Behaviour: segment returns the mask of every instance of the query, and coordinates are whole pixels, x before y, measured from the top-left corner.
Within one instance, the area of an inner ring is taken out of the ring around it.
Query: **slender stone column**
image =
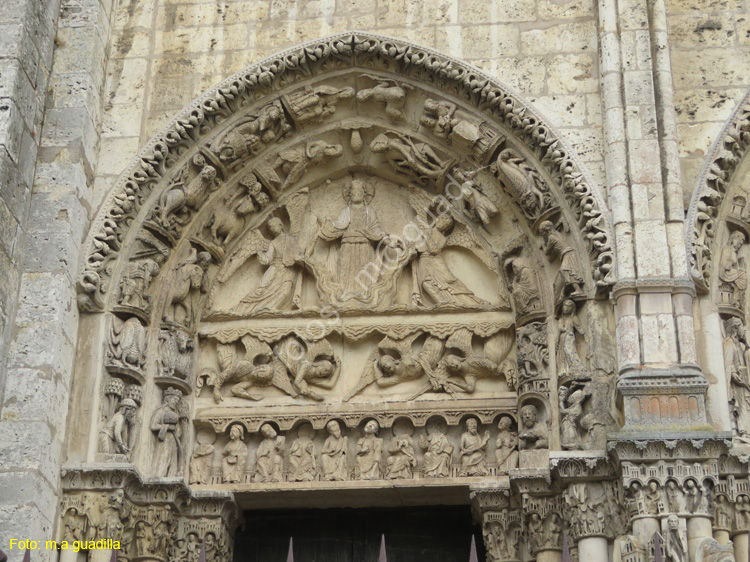
[[[748,559],[749,543],[749,533],[746,531],[734,535],[733,539],[735,558],[736,562],[743,562]]]
[[[601,536],[594,537],[581,538],[578,542],[579,558],[578,557],[579,562],[598,562],[608,560],[608,542],[606,538]]]
[[[59,562],[79,562],[79,552],[71,549],[66,549],[64,550],[60,550]]]
[[[95,549],[90,551],[89,552],[89,562],[110,562],[112,555],[112,549]]]
[[[546,551],[540,551],[537,555],[537,562],[561,562],[562,558],[562,554],[561,551],[556,551],[548,550]]]
[[[711,518],[707,516],[704,515],[700,516],[694,516],[687,519],[688,552],[690,561],[694,559],[697,550],[702,541],[707,538],[713,538]]]
[[[714,530],[713,536],[716,541],[721,545],[726,545],[730,544],[729,532],[725,530]]]

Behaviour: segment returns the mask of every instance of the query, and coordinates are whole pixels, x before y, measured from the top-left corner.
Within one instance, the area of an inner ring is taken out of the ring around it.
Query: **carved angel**
[[[283,222],[277,217],[269,218],[267,225],[272,238],[268,241],[257,228],[248,232],[229,257],[226,264],[217,277],[218,284],[223,284],[249,259],[255,255],[262,265],[268,266],[256,288],[249,292],[235,308],[234,312],[243,315],[252,314],[264,310],[285,310],[294,306],[299,308],[301,304],[301,265],[305,260],[305,254],[298,241],[304,230],[305,216],[309,194],[306,188],[298,193],[287,203],[286,208],[290,218],[290,232],[285,232]]]
[[[362,77],[371,79],[376,82],[376,86],[368,89],[359,90],[356,97],[359,102],[365,102],[372,100],[386,105],[385,110],[386,115],[393,121],[403,121],[405,117],[402,110],[405,104],[406,90],[414,89],[410,86],[369,74],[363,74]]]
[[[223,162],[232,162],[245,156],[254,154],[260,150],[262,144],[267,144],[282,139],[292,128],[285,118],[283,109],[280,101],[276,100],[264,106],[254,114],[238,123],[221,141],[215,150]]]
[[[244,355],[240,356],[235,342],[228,344],[217,344],[217,351],[220,367],[219,373],[210,368],[204,369],[199,376],[199,380],[195,387],[198,393],[205,382],[206,386],[213,386],[214,401],[218,403],[222,401],[221,389],[227,383],[234,382],[230,390],[232,395],[240,398],[257,401],[262,400],[264,395],[251,392],[252,388],[262,388],[274,386],[293,397],[298,395],[291,382],[286,367],[273,352],[269,345],[250,335],[245,335],[241,340],[244,350]]]
[[[238,182],[242,189],[226,197],[223,205],[215,207],[207,223],[212,243],[217,246],[226,247],[241,233],[246,221],[245,217],[255,212],[269,202],[269,196],[262,190],[262,186],[253,173],[249,173]]]
[[[306,396],[318,401],[324,400],[322,396],[310,389],[308,385],[312,385],[327,389],[331,389],[338,379],[341,365],[340,360],[334,356],[333,348],[328,340],[324,338],[314,342],[303,341],[294,335],[289,335],[274,346],[274,352],[287,368],[292,378],[292,383],[301,395]]]
[[[295,146],[287,150],[281,150],[276,160],[273,165],[274,170],[281,168],[287,175],[279,190],[283,191],[288,187],[301,179],[305,171],[311,166],[318,164],[327,158],[333,158],[340,157],[343,153],[342,145],[338,144],[330,144],[320,140],[315,140]]]
[[[461,181],[460,189],[462,198],[468,210],[469,214],[473,219],[481,222],[484,226],[488,225],[492,217],[496,216],[499,211],[497,207],[484,192],[482,188],[475,179],[477,172],[465,172],[459,168],[454,168],[453,172],[458,180]]]
[[[329,85],[320,85],[313,89],[309,87],[294,93],[289,96],[288,101],[293,115],[297,122],[301,123],[315,119],[320,120],[334,113],[336,109],[336,105],[339,101],[354,98],[354,89],[350,87],[337,88]]]
[[[378,345],[377,349],[372,352],[368,359],[357,386],[344,398],[346,402],[372,383],[382,388],[394,386],[403,382],[420,379],[436,367],[444,349],[443,343],[440,339],[429,336],[418,351],[414,346],[414,342],[423,334],[417,333],[400,340],[395,340],[386,336]]]

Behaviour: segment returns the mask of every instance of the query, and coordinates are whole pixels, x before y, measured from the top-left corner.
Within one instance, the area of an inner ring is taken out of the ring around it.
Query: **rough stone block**
[[[738,102],[746,92],[746,89],[732,88],[715,89],[711,88],[703,88],[699,89],[675,91],[675,110],[679,122],[726,121],[732,113]]]
[[[0,495],[2,499],[0,510],[0,517],[5,506],[15,505],[19,508],[26,507],[35,507],[50,517],[54,516],[58,501],[56,490],[49,482],[36,473],[32,472],[12,472],[8,473],[0,473]],[[0,548],[8,552],[7,540]],[[38,540],[32,535],[25,534],[21,536]]]
[[[75,304],[76,298],[76,292],[74,284],[64,275],[48,273],[26,274],[20,287],[19,302],[19,307],[16,318],[16,323],[21,326],[32,326],[37,322],[52,323],[58,323],[66,336],[70,341],[75,341],[77,334],[78,311]]]
[[[636,248],[636,260],[639,277],[668,277],[670,273],[669,251],[663,224],[660,220],[637,220],[643,217],[636,217],[634,229]]]
[[[143,100],[135,103],[113,106],[109,107],[103,118],[101,128],[101,134],[102,138],[106,138],[135,137],[140,135],[143,117],[144,105]]]
[[[722,11],[739,10],[743,9],[743,0],[664,0],[669,14],[701,12],[701,13]]]
[[[11,256],[15,255],[16,245],[20,232],[20,225],[6,203],[0,197],[0,246],[4,248],[7,254]]]
[[[218,26],[249,22],[257,22],[267,19],[269,15],[269,6],[268,2],[248,1],[231,3],[222,2],[210,4],[166,5],[159,7],[156,20],[156,27],[160,29],[173,29],[182,27],[203,26]],[[317,2],[307,2],[298,7],[303,11],[302,17],[320,17],[323,13],[323,7]],[[328,15],[332,15],[334,6],[331,2]],[[150,27],[151,23],[145,24]]]
[[[400,26],[415,27],[425,25],[426,21],[439,26],[446,24],[456,23],[458,19],[458,3],[442,0],[436,2],[405,0],[378,0],[378,18],[381,26]],[[271,17],[274,17],[275,5],[280,3],[279,0],[271,0]]]
[[[537,0],[537,7],[539,15],[542,19],[565,19],[591,16],[595,16],[595,6],[596,2],[593,0]]]
[[[503,82],[516,89],[520,93],[528,95],[539,95],[544,91],[546,84],[546,68],[542,57],[523,57],[518,56],[490,60],[489,68],[494,76],[502,77]]]
[[[55,482],[59,475],[61,455],[61,440],[55,437],[54,431],[64,429],[64,423],[59,423],[53,426],[41,421],[17,421],[5,420],[2,425],[3,429],[0,433],[0,471],[36,471],[49,482]]]
[[[130,59],[115,60],[110,63],[107,75],[105,92],[108,104],[132,104],[143,100],[148,73],[148,63],[145,59],[129,58]]]
[[[22,559],[23,553],[17,550],[9,551],[9,537],[29,537],[38,541],[52,540],[54,512],[46,513],[39,506],[33,505],[29,506],[19,505],[14,502],[1,502],[0,507],[0,527],[3,531],[2,544],[1,548],[10,556],[13,561]],[[34,560],[40,562],[53,562],[57,559],[58,553],[41,549],[35,552]],[[0,498],[5,495],[0,489]]]
[[[62,272],[68,274],[71,278],[75,277],[75,273],[79,252],[79,244],[69,234],[61,232],[29,233],[25,242],[24,259],[24,268],[27,273]]]
[[[532,21],[536,19],[536,0],[468,0],[461,2],[459,9],[459,20],[463,24],[506,23],[524,21]]]
[[[548,85],[548,94],[569,93],[590,93],[598,91],[599,82],[596,57],[588,54],[578,55],[560,55],[552,57],[547,61]]]
[[[25,183],[21,177],[18,169],[8,153],[3,147],[0,147],[0,197],[19,221],[26,214],[31,192],[30,185]]]
[[[156,4],[156,0],[140,0],[135,3],[131,2],[127,3],[118,2],[115,12],[113,29],[115,29],[115,36],[124,30],[141,28],[146,29],[151,29],[153,25],[153,16]]]
[[[41,142],[41,148],[69,149],[72,161],[83,157],[91,166],[96,159],[96,144],[98,140],[97,131],[87,107],[52,109],[48,110],[45,118],[44,135]]]
[[[507,25],[496,24],[484,26],[467,27],[455,26],[441,26],[436,29],[436,48],[466,59],[505,57],[514,55],[519,52],[519,41],[520,33],[517,25]]]
[[[124,138],[110,138],[102,139],[98,164],[97,173],[107,175],[119,175],[123,170],[129,161],[136,155],[141,143],[139,137],[128,137]]]
[[[734,16],[730,14],[696,14],[694,15],[675,15],[669,18],[669,39],[673,48],[721,47],[727,47],[733,45],[736,37]]]
[[[94,25],[89,27],[63,28],[59,29],[57,39],[58,46],[55,52],[55,73],[69,73],[88,72],[92,77],[93,83],[98,84],[103,79],[105,62],[104,57],[104,51],[98,31]]]
[[[676,89],[704,88],[708,83],[713,88],[738,86],[750,84],[750,54],[739,50],[731,49],[704,48],[700,50],[673,50],[672,55],[672,67]]]
[[[637,365],[640,361],[640,349],[638,333],[638,319],[634,316],[621,316],[617,322],[617,337],[618,357],[620,361],[620,369],[630,365]]]
[[[541,29],[536,29],[522,32],[520,36],[521,42],[521,52],[530,55],[544,55],[550,53],[580,52],[584,51],[596,53],[597,47],[597,30],[594,21],[585,21],[583,22],[565,23]]]
[[[24,128],[23,118],[17,104],[11,99],[3,97],[0,101],[0,145],[5,147],[13,161],[17,163],[19,162],[20,153]]]
[[[238,49],[242,49],[247,46],[248,34],[247,24],[226,25],[219,28],[205,27],[157,31],[155,35],[155,49],[158,54],[180,54],[196,52],[197,53]]]
[[[31,369],[11,369],[6,380],[4,399],[0,423],[25,421],[30,422],[36,422],[40,421],[54,426],[58,425],[66,418],[68,403],[68,391],[66,387],[43,371]]]
[[[581,126],[585,124],[586,114],[586,102],[584,96],[576,95],[559,95],[555,96],[545,96],[537,98],[530,98],[529,102],[533,104],[545,118],[551,120],[556,127],[562,127]]]

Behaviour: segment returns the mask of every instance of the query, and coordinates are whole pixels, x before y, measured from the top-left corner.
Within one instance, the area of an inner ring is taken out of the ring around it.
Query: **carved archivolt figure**
[[[502,417],[498,423],[498,428],[499,432],[496,441],[496,448],[495,455],[499,473],[507,473],[510,469],[518,468],[518,453],[517,449],[518,443],[518,436],[516,432],[511,429],[512,418],[508,417]]]
[[[428,437],[420,436],[419,443],[420,448],[424,450],[423,477],[440,478],[450,477],[450,471],[451,457],[455,448],[449,442],[442,428],[435,425],[432,426],[428,425],[427,430]]]
[[[290,149],[280,151],[278,156],[273,165],[273,169],[280,169],[287,174],[286,178],[280,188],[280,191],[284,191],[290,186],[300,180],[307,169],[320,163],[325,159],[340,157],[343,153],[342,145],[338,144],[330,144],[320,140],[314,140]]]
[[[129,262],[129,263],[122,277],[120,303],[125,306],[131,306],[148,312],[151,303],[151,299],[148,290],[153,280],[157,277],[161,270],[160,263],[165,259],[162,254],[157,253],[154,258],[146,258]]]
[[[373,382],[380,388],[387,388],[405,382],[419,379],[426,375],[425,368],[434,369],[437,365],[442,355],[444,347],[442,340],[429,335],[419,350],[414,348],[414,342],[423,335],[420,331],[401,340],[395,340],[387,336],[380,341],[376,349],[372,352],[367,361],[357,386],[345,397],[346,402]]]
[[[366,89],[360,90],[356,95],[358,102],[366,102],[372,100],[376,102],[385,104],[385,114],[393,121],[403,121],[405,117],[402,110],[405,104],[406,90],[411,90],[413,87],[403,84],[398,84],[397,82],[373,75],[363,73],[362,77],[368,78],[376,82],[376,86]]]
[[[256,451],[256,471],[254,477],[254,482],[280,482],[283,478],[283,450],[285,439],[283,436],[278,436],[274,428],[269,424],[263,424],[261,427],[262,440]]]
[[[342,435],[340,426],[338,422],[332,420],[327,423],[326,428],[329,434],[324,444],[321,455],[323,474],[322,473],[323,480],[342,481],[348,479],[347,457],[348,443],[348,438]]]
[[[312,429],[308,426],[302,426],[298,431],[298,437],[292,444],[289,455],[289,481],[314,481],[317,475],[316,462],[316,452],[314,444],[311,438],[312,434]]]
[[[217,186],[217,173],[216,168],[206,163],[205,158],[200,154],[193,157],[193,163],[202,169],[193,179],[186,183],[189,167],[185,168],[181,174],[173,181],[171,188],[163,193],[160,198],[159,221],[164,228],[170,229],[176,224],[180,224],[184,222],[178,215],[186,207],[196,210],[200,205]]]
[[[582,448],[581,436],[579,430],[578,424],[583,412],[583,403],[589,395],[585,389],[579,388],[575,390],[571,387],[562,386],[559,390],[559,408],[561,416],[560,426],[561,434],[561,445],[563,449],[570,450],[578,450]]]
[[[303,342],[300,338],[290,335],[280,341],[274,348],[274,353],[286,366],[292,378],[292,383],[302,396],[306,396],[315,400],[321,401],[324,397],[311,389],[308,385],[313,385],[330,390],[336,383],[340,369],[340,360],[334,356],[333,348],[328,340],[324,338],[314,342],[307,341]]]
[[[748,361],[750,353],[745,337],[744,323],[738,318],[731,318],[725,322],[726,336],[723,343],[725,369],[730,388],[730,405],[732,409],[734,426],[737,435],[742,439],[747,439],[748,432],[750,432],[750,384],[748,380]]]
[[[530,218],[535,218],[541,213],[545,206],[544,183],[534,169],[526,164],[526,159],[521,156],[511,149],[505,149],[500,153],[495,164],[495,170],[501,182],[513,200],[519,203],[525,215]]]
[[[368,287],[363,286],[359,274],[377,263],[375,246],[382,241],[390,244],[386,233],[380,225],[376,210],[369,205],[374,196],[374,188],[361,180],[355,178],[343,191],[343,197],[347,206],[334,221],[326,220],[320,225],[319,238],[329,242],[340,240],[339,251],[329,251],[328,270],[337,282],[340,293],[339,299],[344,300],[347,296],[366,295]]]
[[[459,454],[461,465],[461,474],[467,476],[485,476],[489,474],[489,470],[487,465],[485,448],[490,438],[490,433],[486,430],[483,436],[478,435],[478,421],[474,418],[469,418],[466,422],[466,431],[461,435]]]
[[[210,443],[198,443],[195,448],[190,463],[190,484],[208,484],[210,480],[212,466],[215,449],[214,445]]]
[[[541,307],[541,293],[539,287],[536,271],[525,258],[518,256],[514,256],[507,259],[504,264],[506,275],[509,281],[514,302],[516,306],[516,313],[521,316],[540,309]]]
[[[407,434],[395,435],[389,445],[389,456],[387,460],[386,478],[393,479],[409,479],[413,477],[413,470],[417,463],[414,447],[411,437]]]
[[[122,454],[129,458],[132,448],[134,421],[137,405],[135,401],[127,398],[120,402],[116,412],[99,434],[99,451],[103,453],[114,454]]]
[[[212,258],[208,252],[197,252],[195,248],[191,248],[190,256],[176,268],[167,286],[167,305],[164,311],[163,320],[167,322],[176,323],[188,326],[193,323],[198,307],[199,294],[207,292],[208,276],[208,267]]]
[[[284,112],[280,101],[276,100],[264,106],[248,118],[238,123],[221,141],[216,149],[220,159],[225,162],[232,162],[245,156],[252,155],[262,148],[262,144],[268,144],[281,139],[293,129],[284,116]]]
[[[684,484],[685,490],[685,502],[686,510],[690,513],[708,513],[708,495],[703,489],[694,479],[691,478],[686,480]]]
[[[167,388],[164,392],[163,403],[152,415],[150,427],[156,438],[156,444],[151,469],[154,475],[160,477],[168,477],[179,476],[182,471],[182,428],[180,424],[180,415],[178,408],[181,398],[181,392],[174,388]]]
[[[85,533],[86,521],[86,517],[79,513],[78,509],[74,508],[70,508],[65,514],[63,518],[64,525],[63,536],[63,540],[71,544],[76,541],[81,541],[86,540]]]
[[[382,478],[382,461],[383,439],[376,437],[379,427],[378,421],[371,420],[366,423],[364,430],[364,436],[357,441],[356,448],[355,471],[355,478],[362,480],[377,480]]]
[[[339,101],[350,99],[354,97],[354,88],[350,87],[337,88],[329,85],[319,85],[313,89],[308,87],[292,94],[288,98],[289,106],[294,117],[297,122],[301,123],[312,120],[320,120],[330,115],[335,113],[336,105]]]
[[[648,484],[648,488],[644,495],[644,505],[646,514],[655,515],[659,514],[659,504],[662,497],[658,482],[652,479]]]
[[[488,225],[491,219],[499,213],[498,208],[483,192],[479,186],[475,184],[474,178],[478,172],[465,172],[458,168],[454,168],[453,172],[461,183],[460,189],[463,200],[468,208],[470,214],[475,220],[479,220],[484,226]]]
[[[719,278],[728,290],[732,292],[732,299],[731,304],[741,308],[744,306],[744,297],[747,286],[747,273],[743,259],[739,257],[739,252],[746,241],[745,234],[739,231],[735,231],[730,234],[728,243],[722,250],[719,265]]]
[[[131,317],[120,325],[115,321],[112,326],[108,356],[109,364],[117,365],[134,370],[139,371],[143,368],[145,362],[146,342],[146,331],[140,320],[135,317]]]
[[[230,428],[230,440],[224,448],[222,452],[222,481],[225,483],[239,483],[243,481],[248,451],[247,445],[243,442],[244,436],[244,430],[243,426],[236,424]]]
[[[538,513],[534,512],[531,513],[527,528],[527,540],[529,553],[533,556],[542,548],[545,540],[544,531],[543,527],[544,523]]]
[[[171,329],[159,331],[160,350],[159,359],[161,376],[172,377],[176,377],[187,381],[192,374],[194,342],[186,331]]]
[[[453,160],[442,160],[427,143],[415,143],[407,136],[394,131],[390,131],[378,135],[370,144],[371,152],[378,154],[384,154],[387,161],[397,173],[414,178],[423,184],[428,178],[440,183],[454,162]]]
[[[684,494],[675,480],[668,480],[666,487],[666,493],[667,505],[671,513],[682,513],[684,510]]]
[[[548,432],[545,426],[540,422],[537,407],[531,404],[527,404],[521,408],[520,415],[522,423],[522,428],[519,434],[519,448],[523,450],[526,449],[543,449],[548,448]]]
[[[543,238],[545,253],[552,259],[560,259],[560,269],[556,277],[554,284],[555,301],[558,302],[568,297],[574,297],[583,296],[583,280],[580,265],[575,251],[565,240],[562,234],[556,230],[550,221],[544,221],[539,227],[539,231]]]
[[[459,307],[472,307],[488,305],[489,303],[475,296],[451,271],[442,255],[447,243],[445,234],[453,225],[453,220],[450,214],[443,214],[438,217],[433,227],[423,229],[423,235],[416,243],[413,250],[416,255],[415,268],[412,278],[412,301],[419,306],[424,304],[423,295],[427,296],[437,306],[449,304]]]
[[[248,173],[238,182],[241,189],[226,197],[222,205],[215,207],[206,225],[209,230],[212,244],[225,249],[240,234],[245,224],[245,217],[255,212],[267,204],[270,200],[267,194],[262,191],[262,186],[253,173]]]
[[[427,98],[424,103],[424,113],[420,118],[420,124],[432,130],[435,135],[440,138],[447,138],[451,133],[453,126],[453,117],[457,108],[455,104],[449,102]]]
[[[576,342],[576,334],[585,335],[576,315],[576,306],[573,300],[565,299],[561,307],[561,314],[558,324],[559,332],[557,346],[557,357],[558,379],[566,378],[578,381],[591,379],[578,353]]]

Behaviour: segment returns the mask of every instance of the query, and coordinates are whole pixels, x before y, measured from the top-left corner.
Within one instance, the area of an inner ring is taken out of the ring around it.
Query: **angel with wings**
[[[236,342],[216,345],[220,368],[219,372],[209,368],[204,369],[199,376],[199,380],[196,386],[197,393],[206,381],[204,385],[213,387],[214,402],[219,403],[223,400],[221,390],[226,383],[233,382],[230,391],[232,395],[241,398],[256,401],[262,400],[265,395],[252,392],[251,389],[273,386],[295,398],[298,394],[293,387],[286,367],[273,352],[269,345],[251,335],[246,335],[240,339],[245,351],[242,357],[238,352]]]
[[[301,282],[305,253],[299,243],[303,233],[309,192],[305,189],[297,193],[286,205],[291,227],[287,233],[281,218],[271,217],[266,224],[271,236],[270,240],[264,237],[260,230],[256,229],[249,231],[236,247],[218,277],[218,283],[223,283],[251,257],[256,256],[259,263],[267,267],[258,285],[243,297],[233,312],[242,315],[249,315],[265,310],[279,311],[301,306]]]
[[[419,379],[426,375],[431,373],[438,363],[443,352],[443,342],[439,339],[429,335],[419,350],[414,350],[414,343],[422,334],[418,332],[403,339],[395,340],[387,336],[382,340],[368,358],[365,368],[356,387],[349,393],[345,399],[347,401],[373,383],[382,388],[390,387],[400,383]]]
[[[416,305],[425,306],[425,297],[430,299],[434,306],[451,305],[462,307],[486,306],[490,303],[479,298],[454,275],[441,254],[448,245],[458,245],[471,250],[483,249],[476,235],[464,224],[454,220],[449,207],[435,217],[431,210],[433,203],[427,194],[414,186],[410,193],[410,204],[417,214],[423,235],[417,241],[412,249],[414,260],[412,268],[412,300]],[[428,211],[432,216],[431,225],[427,215]]]
[[[341,366],[340,360],[336,357],[329,341],[324,338],[314,342],[302,340],[293,334],[283,339],[274,346],[274,353],[286,367],[293,380],[292,384],[299,394],[321,402],[324,397],[309,388],[311,384],[329,390],[336,384]]]

